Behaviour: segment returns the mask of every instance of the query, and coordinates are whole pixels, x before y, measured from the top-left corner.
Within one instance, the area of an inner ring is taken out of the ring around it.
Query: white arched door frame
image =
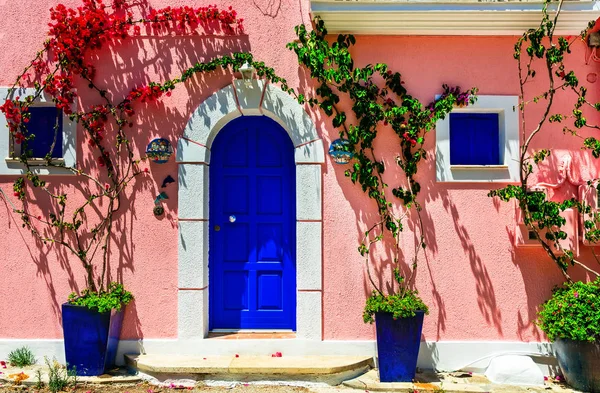
[[[208,302],[209,200],[210,148],[217,134],[228,122],[241,116],[266,116],[276,121],[285,129],[295,146],[297,231],[296,247],[297,279],[297,335],[298,339],[322,340],[322,165],[324,161],[324,148],[313,121],[298,102],[277,87],[255,79],[250,85],[242,81],[237,81],[213,94],[194,111],[177,145],[176,157],[178,165],[178,333],[178,339],[198,339],[207,337],[209,323]]]

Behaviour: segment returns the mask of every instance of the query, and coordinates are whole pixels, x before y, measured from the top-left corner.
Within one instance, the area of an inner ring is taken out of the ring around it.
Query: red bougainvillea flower
[[[74,88],[74,77],[79,75],[89,82],[92,89],[96,69],[94,65],[87,60],[90,51],[101,49],[104,45],[118,42],[131,36],[141,34],[140,23],[150,29],[177,30],[177,34],[197,34],[196,30],[201,27],[206,30],[219,30],[227,34],[243,33],[243,21],[231,7],[222,11],[215,5],[200,7],[169,7],[151,10],[148,16],[139,21],[133,21],[133,14],[127,8],[127,0],[112,0],[108,7],[102,0],[82,0],[83,4],[75,9],[60,4],[50,9],[49,38],[43,50],[32,63],[31,71],[35,73],[35,79],[41,82],[41,88],[52,96],[57,108],[62,109],[67,116],[72,113],[72,108],[76,95]],[[14,100],[8,100],[0,108],[5,113],[11,133],[15,134],[19,130],[21,122],[28,122],[28,116],[24,116],[30,104],[20,103],[18,97]],[[162,94],[159,86],[149,86],[133,92],[136,98],[143,102],[159,98]],[[102,128],[104,120],[90,125],[94,132]],[[127,105],[123,108],[128,116],[133,114],[132,107]],[[56,65],[59,71],[51,71]]]
[[[21,132],[17,132],[13,134],[13,137],[16,144],[21,144],[26,139],[23,133]]]

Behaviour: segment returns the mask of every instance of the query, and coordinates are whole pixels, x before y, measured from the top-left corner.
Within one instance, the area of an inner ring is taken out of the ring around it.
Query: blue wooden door
[[[295,214],[295,174],[294,147],[286,132],[274,120],[261,116],[246,116],[231,121],[216,137],[211,150],[210,181],[210,240],[209,259],[210,329],[295,329],[296,317]]]

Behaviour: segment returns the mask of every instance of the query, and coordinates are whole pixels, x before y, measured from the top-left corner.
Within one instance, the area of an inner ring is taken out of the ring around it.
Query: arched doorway
[[[211,252],[209,244],[211,230],[209,212],[213,198],[209,194],[211,175],[213,169],[214,141],[229,124],[240,118],[268,118],[285,130],[294,147],[295,177],[295,222],[296,300],[295,313],[296,337],[300,340],[322,340],[322,332],[322,166],[324,162],[324,148],[313,121],[298,102],[276,86],[255,80],[249,86],[243,81],[235,81],[207,98],[191,115],[176,150],[178,166],[178,339],[188,343],[207,337],[210,323],[209,312],[212,292],[208,277],[213,274],[208,265]]]
[[[219,133],[214,140],[211,153],[209,227],[209,280],[209,326],[211,330],[222,329],[296,329],[296,222],[294,146],[286,131],[272,119],[264,116],[243,116],[229,122]]]

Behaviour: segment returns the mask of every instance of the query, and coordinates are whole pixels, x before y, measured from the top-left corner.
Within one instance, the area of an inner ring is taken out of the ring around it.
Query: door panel
[[[295,176],[294,147],[286,132],[274,121],[266,117],[247,116],[232,120],[216,137],[211,150],[210,183],[210,238],[209,263],[210,329],[295,329],[296,317],[295,204]]]

